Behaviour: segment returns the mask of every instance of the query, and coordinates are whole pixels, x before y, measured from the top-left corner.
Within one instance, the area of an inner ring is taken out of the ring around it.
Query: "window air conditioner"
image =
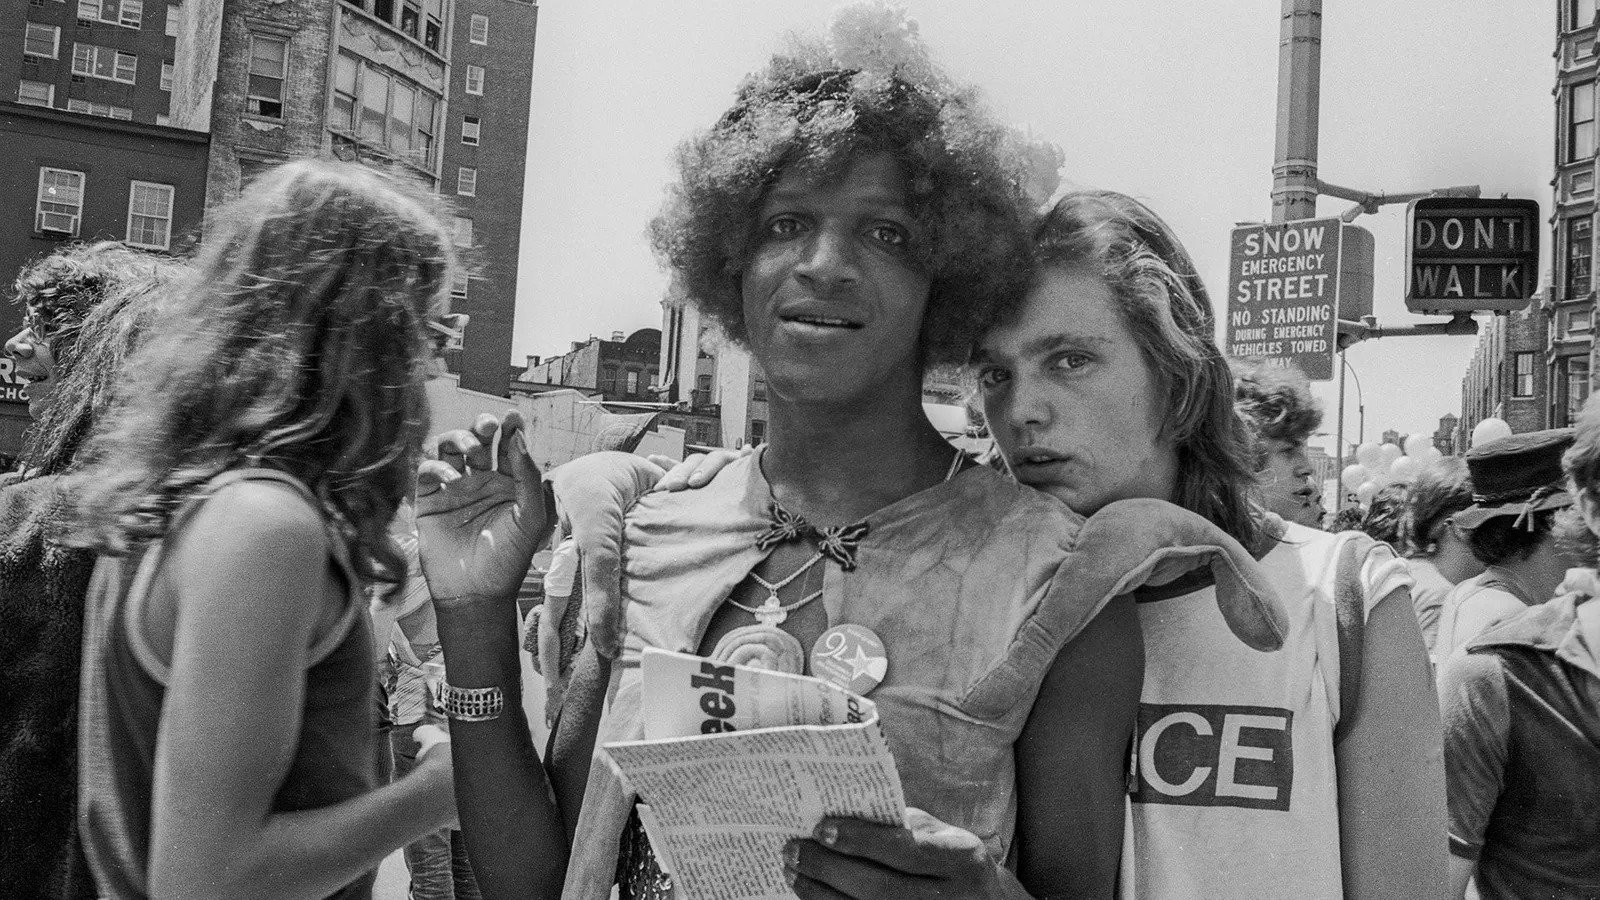
[[[77,233],[79,217],[61,213],[49,212],[42,212],[38,214],[37,229],[41,232],[54,235],[72,236]]]

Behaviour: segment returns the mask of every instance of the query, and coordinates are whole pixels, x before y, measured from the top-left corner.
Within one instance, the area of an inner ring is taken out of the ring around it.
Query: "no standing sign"
[[[1261,357],[1286,366],[1292,364],[1313,380],[1333,379],[1333,355],[1337,348],[1337,323],[1340,318],[1354,319],[1371,312],[1373,237],[1363,229],[1329,218],[1239,227],[1232,231],[1226,349],[1231,357]]]

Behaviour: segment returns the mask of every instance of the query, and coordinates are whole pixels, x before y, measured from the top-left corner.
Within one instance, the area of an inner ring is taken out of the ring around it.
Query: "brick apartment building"
[[[518,0],[184,0],[171,112],[173,124],[212,134],[207,205],[231,199],[261,169],[298,156],[327,155],[400,166],[434,186],[453,208],[456,239],[471,272],[451,289],[454,310],[472,315],[462,352],[452,362],[462,388],[499,396],[507,396],[537,5]]]
[[[0,214],[0,284],[7,286],[24,263],[55,251],[64,241],[116,239],[159,254],[179,249],[199,223],[205,200],[209,144],[207,135],[168,126],[168,110],[178,21],[171,6],[158,0],[28,0],[0,21],[0,106],[0,133],[7,151],[0,159],[0,191],[11,200]],[[0,360],[0,458],[17,453],[29,421],[20,385],[11,382],[9,360]],[[20,310],[9,302],[0,302],[0,339],[20,330]]]

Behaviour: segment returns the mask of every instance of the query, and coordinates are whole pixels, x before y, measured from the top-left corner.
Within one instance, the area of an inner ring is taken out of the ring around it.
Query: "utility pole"
[[[1322,0],[1282,0],[1281,11],[1275,160],[1273,165],[1272,222],[1277,223],[1315,217],[1318,192],[1318,153],[1322,16]]]

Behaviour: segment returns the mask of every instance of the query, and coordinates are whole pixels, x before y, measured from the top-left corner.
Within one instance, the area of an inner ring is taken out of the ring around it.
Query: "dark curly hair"
[[[78,333],[84,320],[107,295],[123,283],[149,277],[159,267],[170,264],[164,258],[143,252],[116,241],[101,241],[92,243],[75,243],[32,261],[20,271],[13,285],[15,301],[24,307],[36,330],[35,338],[48,342],[55,363],[65,371],[72,367]]]
[[[848,69],[820,69],[792,56],[779,56],[741,86],[736,102],[714,127],[679,146],[679,177],[650,231],[657,254],[678,273],[689,296],[738,343],[745,339],[739,278],[753,251],[754,220],[766,193],[784,172],[824,180],[840,176],[855,159],[872,152],[889,152],[903,169],[908,187],[907,207],[924,234],[913,258],[933,281],[920,337],[924,365],[965,362],[980,332],[1021,295],[1028,260],[1022,155],[1008,133],[980,110],[971,91],[941,83],[915,83],[902,77]]]
[[[1381,541],[1397,548],[1401,547],[1403,522],[1406,508],[1410,500],[1410,488],[1404,483],[1393,483],[1383,487],[1374,496],[1356,528],[1376,540]]]
[[[1311,395],[1307,379],[1296,368],[1270,365],[1265,359],[1251,358],[1230,361],[1235,379],[1235,407],[1261,441],[1276,440],[1291,444],[1304,443],[1322,423],[1322,412]],[[1259,448],[1258,466],[1264,464],[1267,454],[1264,448]]]

